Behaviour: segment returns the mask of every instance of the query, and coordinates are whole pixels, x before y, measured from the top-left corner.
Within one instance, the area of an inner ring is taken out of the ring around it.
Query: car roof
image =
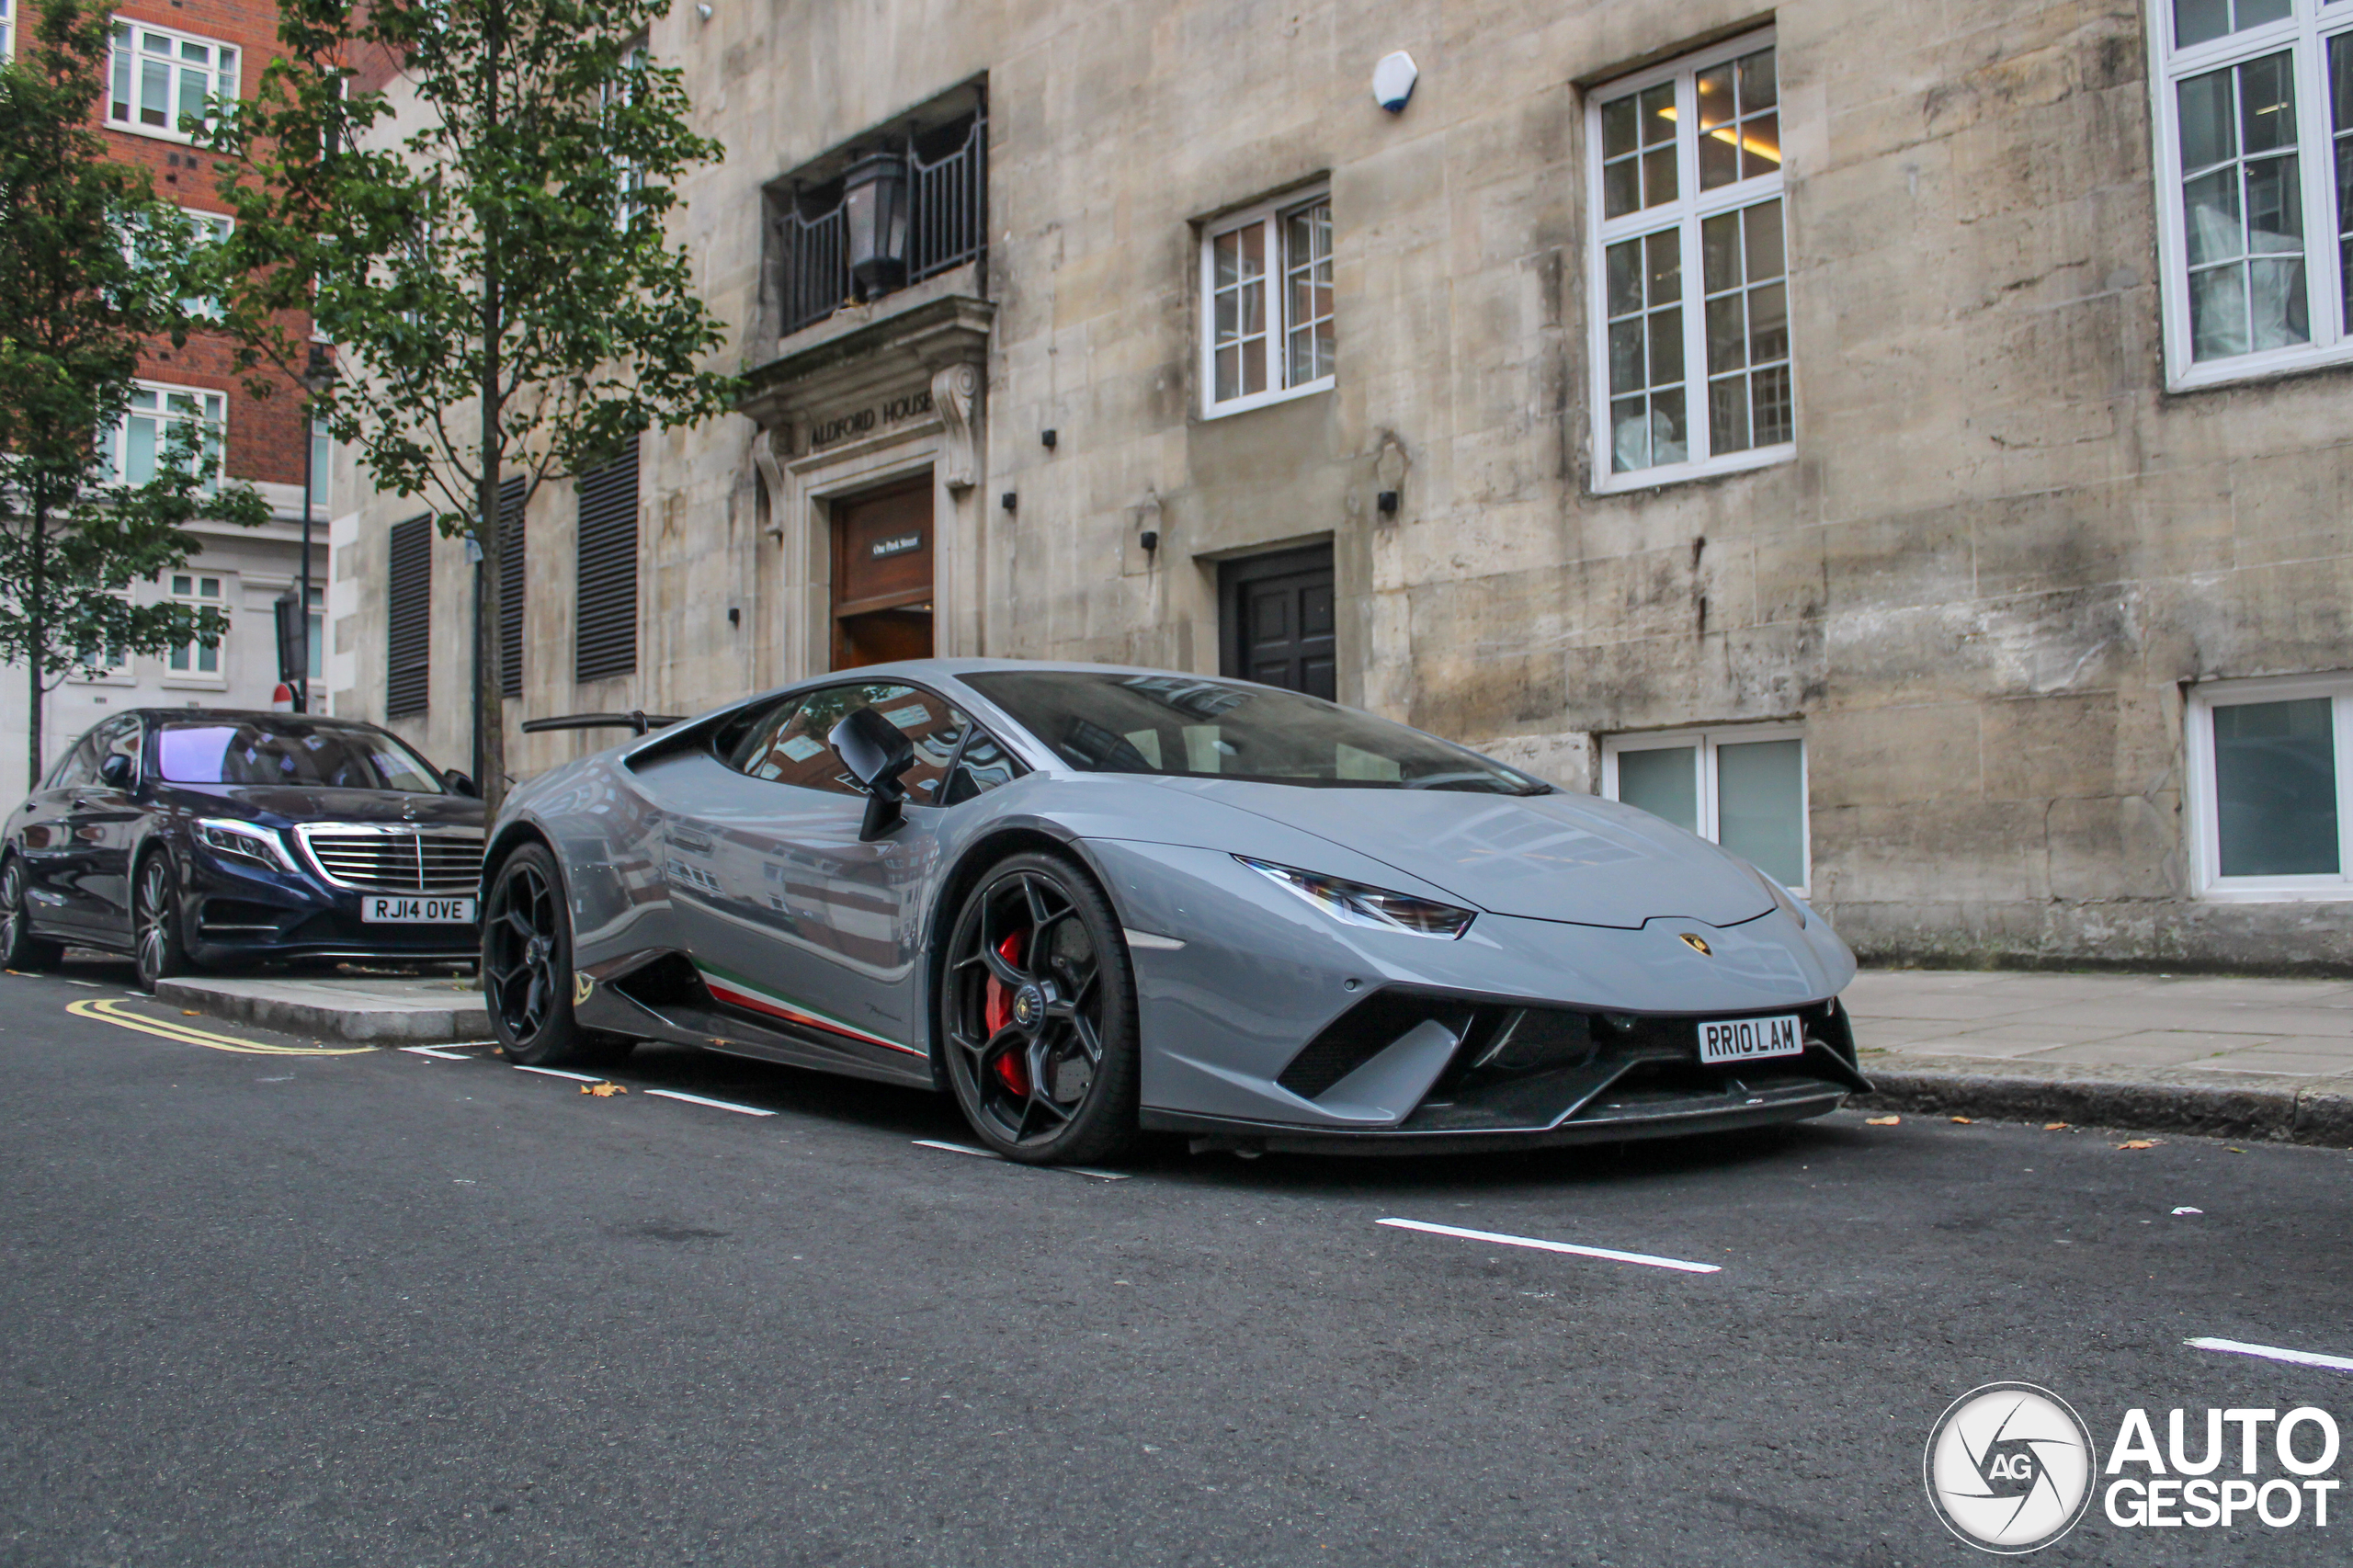
[[[151,706],[123,710],[123,714],[155,719],[246,722],[250,721],[330,723],[366,728],[381,728],[372,722],[351,717],[278,711],[193,707],[167,707]]]

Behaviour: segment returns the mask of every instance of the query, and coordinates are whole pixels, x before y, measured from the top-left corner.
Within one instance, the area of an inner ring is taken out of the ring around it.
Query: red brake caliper
[[[984,997],[984,1023],[992,1038],[1006,1028],[1011,1019],[1012,1001],[1010,990],[993,973],[988,977]],[[993,1069],[1009,1092],[1026,1097],[1029,1091],[1024,1053],[1009,1051],[999,1055]],[[1009,964],[1018,966],[1020,934],[1009,934],[995,950]]]

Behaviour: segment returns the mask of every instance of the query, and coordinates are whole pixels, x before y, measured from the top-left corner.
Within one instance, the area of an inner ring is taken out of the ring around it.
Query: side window
[[[97,772],[97,737],[95,732],[77,743],[51,775],[47,788],[53,790],[70,789],[94,782]]]
[[[786,784],[850,795],[862,795],[825,741],[839,720],[860,707],[871,707],[907,734],[915,751],[915,763],[903,778],[911,801],[931,804],[967,720],[938,698],[906,685],[868,682],[821,688],[779,709],[776,720],[756,725],[730,761],[747,774]]]
[[[762,771],[778,739],[778,732],[790,720],[800,706],[798,698],[788,698],[761,711],[734,720],[715,737],[715,747],[722,760],[737,770],[763,778],[776,778],[775,771]]]
[[[974,733],[958,762],[940,803],[944,805],[955,805],[972,799],[1017,777],[1022,769],[995,739],[983,732]]]
[[[129,756],[136,769],[141,749],[140,723],[136,718],[125,716],[112,721],[94,733],[93,739],[96,747],[94,767],[102,764],[106,757],[112,755]]]

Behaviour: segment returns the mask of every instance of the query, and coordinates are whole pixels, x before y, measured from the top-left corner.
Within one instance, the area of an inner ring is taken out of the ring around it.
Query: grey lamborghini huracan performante
[[[1297,693],[1228,680],[1101,666],[938,659],[824,676],[686,721],[540,776],[516,790],[492,830],[483,871],[483,974],[494,1026],[509,1057],[527,1063],[600,1061],[648,1038],[951,1092],[981,1140],[1013,1160],[1102,1160],[1145,1129],[1188,1133],[1207,1147],[1452,1152],[1726,1129],[1818,1116],[1865,1087],[1840,993],[1855,960],[1823,921],[1747,862],[1637,809],[1554,788],[1428,734]]]

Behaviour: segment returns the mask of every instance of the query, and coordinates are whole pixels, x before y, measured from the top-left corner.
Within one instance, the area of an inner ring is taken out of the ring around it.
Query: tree
[[[442,531],[479,545],[474,726],[484,797],[494,812],[506,786],[499,627],[501,479],[522,473],[525,503],[540,485],[596,465],[646,428],[693,423],[731,406],[735,381],[701,364],[725,339],[721,324],[696,294],[688,254],[664,242],[676,177],[723,151],[690,130],[678,72],[652,63],[638,41],[668,0],[283,0],[280,30],[287,55],[267,68],[255,97],[224,114],[211,140],[244,164],[229,188],[239,223],[222,251],[230,324],[244,340],[249,364],[293,369],[308,347],[289,331],[287,312],[308,311],[337,352],[344,378],[319,401],[336,437],[356,443],[376,485],[395,494],[426,496]],[[416,108],[404,118],[385,93],[360,91],[347,62],[369,53],[400,60]]]
[[[124,420],[143,347],[154,341],[186,342],[194,233],[179,209],[155,198],[146,172],[113,160],[95,119],[108,57],[109,11],[81,0],[50,0],[20,57],[0,65],[0,300],[7,302],[0,340],[0,662],[24,661],[29,677],[28,779],[40,778],[43,748],[43,695],[75,667],[221,636],[229,623],[217,609],[130,602],[131,585],[184,563],[200,546],[184,527],[201,516],[247,525],[267,520],[267,507],[249,487],[219,485],[220,437],[199,418],[159,418],[143,428],[169,428],[137,483],[118,470],[108,434]]]

